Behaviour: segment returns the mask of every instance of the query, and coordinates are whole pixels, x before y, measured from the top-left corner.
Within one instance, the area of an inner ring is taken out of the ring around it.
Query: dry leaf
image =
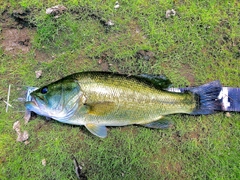
[[[13,128],[16,132],[18,136],[16,140],[16,141],[23,142],[27,140],[28,140],[29,136],[27,131],[24,131],[23,134],[20,130],[20,121],[16,121],[13,126]]]

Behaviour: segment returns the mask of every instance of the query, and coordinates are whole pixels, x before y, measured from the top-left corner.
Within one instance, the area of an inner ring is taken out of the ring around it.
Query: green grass
[[[120,2],[120,9],[114,10],[114,1],[96,2],[87,1],[80,3],[74,0],[61,2],[70,9],[59,18],[55,19],[45,14],[46,8],[60,3],[55,1],[41,2],[33,0],[29,1],[24,0],[18,1],[11,0],[7,2],[0,1],[1,13],[9,5],[9,13],[18,8],[29,9],[34,13],[31,20],[36,26],[31,37],[31,50],[26,54],[19,53],[15,54],[6,53],[1,46],[0,51],[0,73],[1,79],[0,98],[5,100],[9,83],[15,85],[41,86],[47,83],[53,81],[72,73],[91,70],[103,70],[98,63],[100,59],[109,64],[109,71],[131,74],[147,73],[152,74],[164,74],[172,81],[174,86],[198,85],[219,79],[224,86],[240,87],[240,34],[239,13],[240,3],[236,1],[229,2],[225,1],[155,1],[145,0]],[[240,162],[239,158],[240,146],[240,130],[240,113],[231,113],[231,117],[226,117],[224,112],[206,116],[171,115],[169,118],[174,122],[174,128],[167,130],[148,129],[140,126],[112,127],[108,128],[108,138],[100,139],[91,134],[83,127],[74,126],[63,124],[53,121],[46,121],[41,116],[24,126],[23,114],[12,111],[5,113],[5,105],[1,100],[0,109],[0,179],[76,179],[71,158],[73,154],[80,163],[84,163],[83,170],[90,179],[238,179],[240,175]],[[25,145],[16,141],[16,134],[11,127],[16,120],[21,120],[22,130],[27,130],[30,135],[30,144]],[[155,54],[150,60],[138,59],[135,54],[140,50],[149,50]],[[173,8],[177,11],[177,16],[165,19],[165,10]],[[116,24],[108,29],[100,22],[111,20]],[[44,73],[40,79],[36,79],[34,71],[42,69]],[[46,167],[41,164],[42,159],[46,159]],[[13,90],[13,98],[19,96]],[[1,24],[0,28],[2,33],[5,27]],[[0,33],[1,39],[6,38]]]

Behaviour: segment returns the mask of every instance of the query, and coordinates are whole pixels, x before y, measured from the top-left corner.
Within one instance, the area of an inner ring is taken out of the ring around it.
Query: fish
[[[218,80],[201,86],[192,88],[184,93],[170,92],[165,89],[171,85],[170,80],[162,76],[146,75],[127,75],[109,72],[98,72],[90,71],[72,74],[38,89],[30,93],[31,100],[24,103],[27,110],[46,117],[51,118],[60,122],[75,125],[83,125],[93,134],[104,139],[107,135],[107,126],[114,126],[139,125],[150,128],[167,128],[171,126],[171,122],[166,120],[167,115],[180,113],[192,115],[211,114],[216,112],[215,109],[219,105],[217,99],[222,87]]]

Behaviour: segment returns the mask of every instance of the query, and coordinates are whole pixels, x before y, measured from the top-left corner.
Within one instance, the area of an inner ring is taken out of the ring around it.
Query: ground
[[[239,113],[226,114],[222,112],[206,116],[173,115],[166,117],[174,123],[173,128],[162,130],[150,129],[138,126],[114,127],[108,127],[108,136],[105,140],[94,136],[83,127],[62,124],[39,116],[24,125],[24,114],[10,108],[9,112],[5,113],[5,101],[9,83],[13,85],[13,90],[10,101],[14,104],[14,98],[18,98],[17,88],[27,86],[41,86],[75,72],[88,71],[108,71],[129,74],[163,74],[169,78],[175,87],[182,86],[197,86],[215,80],[220,80],[223,86],[240,87],[240,45],[239,2],[191,1],[119,1],[120,9],[114,9],[114,2],[110,1],[98,2],[87,1],[79,3],[73,0],[67,1],[62,4],[68,9],[57,18],[46,14],[46,9],[58,4],[54,1],[48,2],[22,1],[0,2],[1,8],[0,31],[0,59],[1,63],[0,72],[1,80],[0,97],[1,101],[0,134],[0,179],[76,179],[72,158],[73,154],[82,166],[86,176],[91,179],[237,179],[240,175],[238,158],[240,149],[239,135],[240,117]],[[27,130],[30,136],[28,145],[16,141],[17,136],[12,127],[13,123],[18,120],[21,124],[21,130]],[[168,9],[176,10],[176,15],[166,18],[165,14]],[[38,69],[43,71],[41,78],[36,78],[35,73]],[[42,165],[42,159],[46,159],[46,166]],[[109,22],[115,23],[110,27]]]

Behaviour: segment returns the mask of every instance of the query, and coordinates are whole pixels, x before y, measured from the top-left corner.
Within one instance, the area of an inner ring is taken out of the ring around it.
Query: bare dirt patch
[[[34,29],[29,28],[25,27],[28,25],[26,18],[25,20],[25,16],[27,17],[24,11],[14,11],[13,13],[9,13],[6,9],[1,15],[2,15],[2,17],[0,21],[1,32],[0,37],[1,37],[0,41],[0,45],[3,49],[5,53],[10,55],[25,54],[29,52],[31,47],[31,40]],[[17,16],[20,15],[22,16]]]
[[[181,76],[187,77],[185,78],[190,82],[190,86],[192,86],[196,85],[195,82],[195,78],[192,68],[187,64],[183,64],[180,70]]]
[[[1,42],[1,45],[5,53],[14,55],[20,53],[28,53],[31,47],[30,41],[31,37],[31,32],[29,29],[23,28],[25,29],[3,29],[2,34],[3,38]]]
[[[36,31],[36,25],[35,25],[30,22],[33,17],[34,12],[35,11],[18,9],[19,10],[15,10],[11,13],[10,13],[6,10],[1,14],[0,25],[0,46],[3,50],[5,54],[14,56],[22,54],[27,54],[32,48],[32,44],[31,44],[34,34]],[[51,55],[36,49],[35,50],[35,56],[36,60],[40,62],[42,61],[47,62],[52,60],[53,59]]]
[[[35,50],[35,59],[39,62],[49,62],[55,58],[50,54],[44,52],[40,50]]]

